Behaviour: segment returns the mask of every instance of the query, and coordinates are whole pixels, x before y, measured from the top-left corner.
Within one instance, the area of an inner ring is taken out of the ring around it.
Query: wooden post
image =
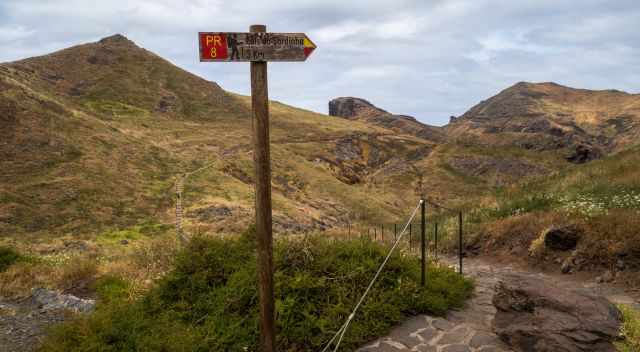
[[[412,223],[409,223],[409,248],[410,254],[412,251]]]
[[[426,248],[426,221],[425,217],[426,209],[426,201],[423,199],[421,202],[421,285],[425,287],[426,279]]]
[[[254,151],[255,177],[255,191],[256,195],[255,204],[257,249],[257,266],[259,277],[260,321],[260,333],[259,348],[261,352],[275,352],[275,319],[273,277],[272,240],[271,176],[269,136],[269,118],[267,68],[267,62],[252,61],[250,64],[251,78],[252,112],[252,120]],[[251,33],[266,32],[266,25],[253,25],[249,28]]]

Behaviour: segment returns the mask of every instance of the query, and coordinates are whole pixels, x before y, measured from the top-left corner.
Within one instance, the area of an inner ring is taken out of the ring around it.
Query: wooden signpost
[[[317,46],[303,33],[267,33],[265,25],[251,25],[249,33],[199,32],[200,62],[216,61],[250,62],[252,106],[252,116],[255,174],[255,207],[257,247],[257,268],[259,279],[260,319],[260,352],[275,352],[275,308],[273,282],[272,233],[271,178],[269,135],[269,116],[267,70],[267,61],[305,61]]]

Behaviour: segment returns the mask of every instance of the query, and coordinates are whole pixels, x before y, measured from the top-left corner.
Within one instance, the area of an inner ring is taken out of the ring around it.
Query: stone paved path
[[[364,352],[396,352],[401,351],[446,352],[502,352],[511,351],[492,331],[492,320],[496,311],[492,303],[495,283],[508,276],[523,276],[543,278],[563,287],[588,291],[596,294],[606,296],[611,302],[631,304],[639,308],[638,301],[611,287],[593,282],[581,283],[539,273],[518,270],[506,265],[490,265],[480,260],[474,259],[465,261],[465,274],[476,279],[476,288],[473,296],[462,310],[449,312],[446,317],[440,318],[423,315],[412,318],[394,329],[390,334],[362,347],[357,351]]]

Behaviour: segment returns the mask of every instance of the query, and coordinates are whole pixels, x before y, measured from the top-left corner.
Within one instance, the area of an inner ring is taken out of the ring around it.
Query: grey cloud
[[[555,81],[561,84],[594,89],[614,88],[637,93],[640,74],[640,40],[636,32],[640,19],[640,3],[631,0],[613,1],[594,0],[574,1],[541,0],[533,1],[463,0],[420,1],[342,0],[293,0],[263,1],[199,0],[187,2],[170,0],[116,0],[92,3],[79,0],[4,0],[0,5],[0,62],[44,53],[121,32],[140,45],[157,53],[183,68],[221,84],[226,89],[245,94],[249,92],[248,65],[198,63],[196,33],[204,30],[243,31],[252,23],[265,23],[271,31],[297,31],[309,33],[319,47],[306,63],[270,64],[270,95],[273,99],[324,113],[331,98],[344,95],[361,96],[390,111],[412,115],[427,123],[446,124],[449,115],[458,115],[474,104],[518,81]]]

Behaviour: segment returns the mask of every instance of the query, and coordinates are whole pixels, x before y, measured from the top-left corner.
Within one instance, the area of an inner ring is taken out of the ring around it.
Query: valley
[[[555,83],[519,82],[484,100],[443,126],[424,125],[429,116],[413,117],[391,113],[360,97],[338,97],[328,102],[327,116],[271,100],[271,143],[274,235],[282,244],[283,266],[308,265],[311,270],[339,270],[327,263],[320,269],[295,251],[326,253],[342,239],[350,255],[362,255],[351,243],[381,225],[403,224],[423,193],[429,201],[464,212],[464,256],[516,263],[532,270],[562,275],[616,289],[635,299],[640,296],[640,95],[613,90],[596,91],[566,87]],[[119,34],[91,43],[83,44],[42,56],[0,64],[0,246],[20,253],[0,274],[0,296],[9,301],[31,297],[33,288],[41,287],[89,299],[140,302],[150,299],[160,307],[182,308],[163,291],[186,283],[175,272],[174,257],[183,258],[182,274],[199,270],[191,266],[176,233],[177,192],[182,202],[181,226],[189,239],[213,238],[214,242],[188,248],[206,258],[208,250],[221,252],[233,243],[251,228],[254,212],[250,98],[232,92],[184,70]],[[444,258],[458,249],[453,229],[456,220],[443,209],[428,207],[428,227],[438,221],[442,232],[440,253]],[[464,295],[416,306],[398,301],[407,312],[444,314],[442,308],[458,307],[471,290],[468,282],[451,280]],[[194,332],[171,315],[162,329],[182,331],[180,338],[197,340],[205,330]],[[306,293],[315,298],[322,283],[296,272]],[[80,326],[120,321],[115,311],[102,311],[95,322],[76,322]],[[414,254],[405,250],[397,270],[404,270],[411,286],[415,267],[402,261]],[[382,256],[382,249],[373,247],[374,256],[361,258],[370,270]],[[196,310],[210,298],[200,291],[188,307]],[[352,347],[372,337],[364,328],[350,342]],[[570,245],[555,247],[547,238],[559,234]],[[319,238],[318,242],[299,249],[297,239]],[[387,322],[399,323],[404,316],[394,311]],[[236,277],[235,288],[244,290],[245,277]],[[136,322],[144,325],[156,318],[151,314]],[[232,269],[245,274],[238,257]],[[65,332],[61,330],[56,343],[67,343]],[[300,290],[295,280],[283,289]],[[341,287],[335,286],[335,297],[343,299]],[[295,351],[297,339],[285,342]],[[251,323],[234,316],[243,327]],[[323,330],[328,323],[313,320]],[[345,312],[328,311],[338,317]],[[378,326],[376,334],[389,328]]]

